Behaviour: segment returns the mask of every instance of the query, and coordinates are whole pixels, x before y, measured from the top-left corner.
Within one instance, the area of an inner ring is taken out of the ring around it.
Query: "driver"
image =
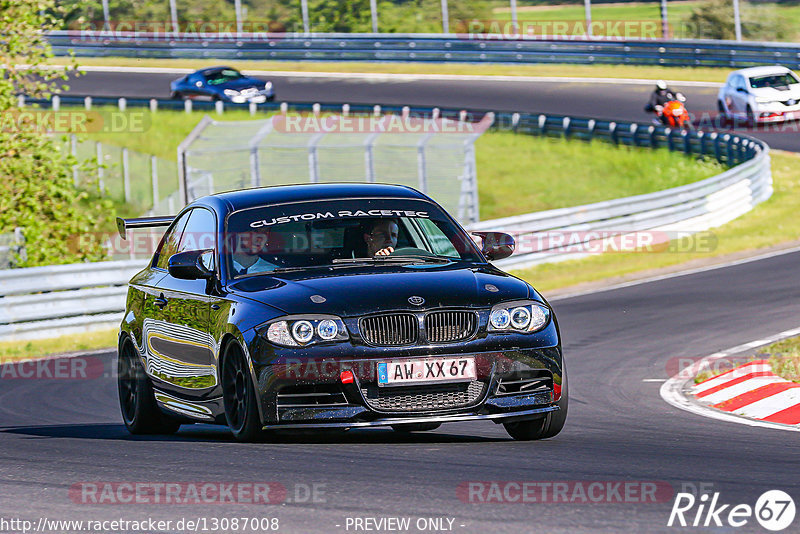
[[[387,256],[394,252],[398,239],[399,226],[395,219],[376,219],[368,222],[364,228],[363,238],[367,246],[367,253],[368,257],[381,256]]]
[[[667,86],[666,82],[662,80],[658,80],[656,83],[656,88],[651,95],[648,103],[645,107],[645,112],[656,112],[660,114],[664,105],[668,102],[676,99],[676,92],[671,89]]]
[[[275,264],[265,261],[260,255],[265,248],[267,241],[267,235],[260,232],[250,232],[237,235],[237,242],[231,257],[236,276],[274,270],[277,266]]]

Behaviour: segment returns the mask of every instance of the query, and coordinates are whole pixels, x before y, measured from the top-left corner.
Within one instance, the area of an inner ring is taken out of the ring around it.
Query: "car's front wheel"
[[[157,405],[152,387],[145,373],[141,360],[136,352],[130,339],[125,339],[120,346],[118,361],[118,389],[121,411],[125,425],[132,434],[171,434],[177,431],[180,426],[179,422],[162,413]]]
[[[567,417],[568,399],[568,394],[567,375],[564,369],[563,374],[561,397],[556,404],[560,409],[556,411],[550,412],[544,417],[533,420],[520,421],[504,423],[504,426],[507,432],[513,439],[521,441],[539,440],[554,437],[563,429]]]
[[[226,348],[222,364],[222,383],[225,414],[227,423],[236,439],[245,442],[258,440],[264,434],[258,411],[258,401],[250,375],[250,369],[242,349],[237,342],[230,342]]]

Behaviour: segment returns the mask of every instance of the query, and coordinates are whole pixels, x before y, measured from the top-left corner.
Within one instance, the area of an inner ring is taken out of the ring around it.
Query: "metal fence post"
[[[421,192],[426,193],[427,189],[427,170],[425,148],[426,144],[433,134],[427,132],[417,144],[417,157],[418,179],[419,188]]]
[[[658,143],[657,138],[656,129],[654,125],[650,125],[648,128],[649,136],[649,145],[651,149],[659,148],[658,147]]]
[[[157,167],[157,160],[156,156],[150,156],[151,178],[153,206],[154,210],[159,202],[158,172]]]
[[[442,21],[443,33],[449,33],[449,21],[448,4],[447,0],[441,0]]]
[[[70,150],[73,157],[77,159],[77,138],[76,134],[70,134]],[[78,187],[79,183],[78,165],[76,164],[72,165],[73,180],[75,187]]]
[[[303,28],[304,34],[308,35],[310,33],[309,14],[307,0],[301,0],[301,12],[303,24]]]
[[[570,117],[564,117],[562,121],[562,127],[563,135],[564,139],[569,139],[570,133],[570,129],[571,121]]]
[[[372,26],[372,33],[378,33],[378,26],[377,1],[375,0],[370,0],[370,6]]]
[[[58,95],[53,95],[51,99],[51,107],[53,111],[59,111],[60,107],[60,96]]]
[[[365,140],[365,178],[368,183],[375,183],[374,157],[373,148],[375,139],[380,134],[376,132],[369,135]]]
[[[123,183],[124,199],[126,203],[130,202],[131,198],[130,170],[129,165],[129,153],[127,147],[122,147],[122,152]]]
[[[692,154],[691,138],[689,134],[686,130],[681,130],[681,134],[683,138],[683,150],[685,154],[690,155]]]
[[[103,156],[101,143],[98,140],[96,143],[96,157],[98,165],[97,169],[98,185],[99,191],[102,196],[105,192],[104,181]]]
[[[92,106],[92,97],[88,96],[87,95],[84,99],[84,108],[87,110],[91,110]]]
[[[318,133],[313,135],[309,141],[308,148],[309,179],[311,183],[319,183],[319,166],[317,148],[317,144],[324,135],[324,133]]]

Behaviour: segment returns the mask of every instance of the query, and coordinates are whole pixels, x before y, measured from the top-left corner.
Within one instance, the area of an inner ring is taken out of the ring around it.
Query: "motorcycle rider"
[[[671,90],[663,80],[658,80],[656,83],[656,88],[651,95],[648,103],[644,108],[646,112],[655,112],[658,114],[659,118],[663,120],[662,113],[663,108],[666,103],[677,99],[677,92]]]

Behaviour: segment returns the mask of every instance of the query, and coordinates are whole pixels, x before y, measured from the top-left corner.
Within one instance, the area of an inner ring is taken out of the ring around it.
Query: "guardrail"
[[[800,66],[800,45],[789,43],[723,41],[709,40],[670,40],[575,38],[512,37],[492,34],[304,34],[284,33],[200,34],[194,33],[162,34],[92,31],[52,31],[47,34],[55,55],[66,55],[71,49],[77,56],[90,57],[183,58],[196,59],[384,61],[533,63],[610,64],[725,67],[734,68],[781,63],[791,68]]]
[[[93,329],[117,327],[121,321],[124,308],[128,280],[145,266],[143,260],[60,265],[6,270],[0,271],[0,341],[52,337],[78,331],[84,331],[89,327]]]

